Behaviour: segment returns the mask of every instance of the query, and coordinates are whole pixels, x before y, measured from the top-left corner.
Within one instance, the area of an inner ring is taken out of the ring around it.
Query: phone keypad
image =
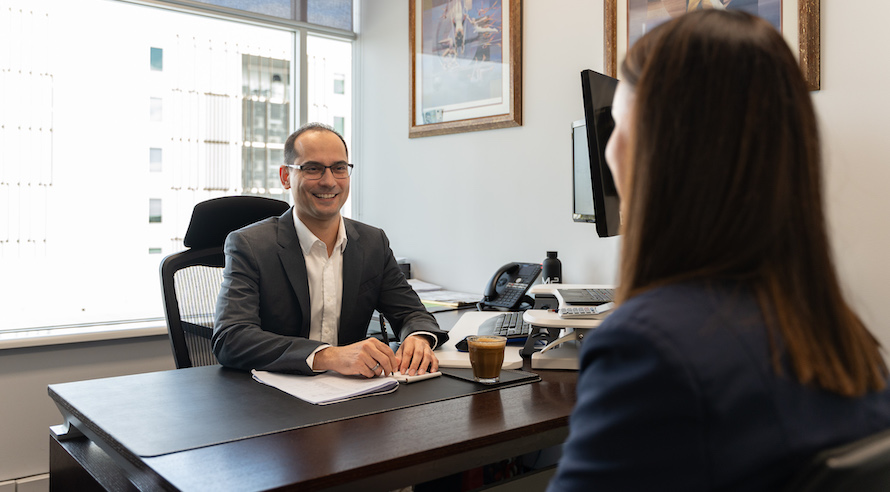
[[[507,307],[511,307],[515,305],[516,301],[524,294],[525,290],[520,288],[509,287],[504,290],[504,292],[491,304],[495,305]]]

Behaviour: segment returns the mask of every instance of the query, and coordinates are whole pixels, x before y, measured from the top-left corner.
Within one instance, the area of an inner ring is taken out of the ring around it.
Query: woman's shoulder
[[[596,331],[611,335],[615,332],[657,340],[674,345],[697,345],[707,340],[714,341],[742,336],[755,338],[757,346],[765,333],[765,326],[760,309],[750,288],[740,283],[708,281],[672,284],[649,289],[627,300],[605,319]]]
[[[697,281],[664,285],[648,289],[626,300],[607,320],[625,317],[645,318],[653,320],[683,318],[701,316],[710,316],[720,313],[729,314],[758,309],[754,295],[750,287],[743,283],[724,281]]]
[[[693,315],[699,312],[723,308],[730,302],[741,302],[753,299],[750,289],[743,285],[720,282],[708,282],[703,281],[670,284],[647,289],[628,299],[618,307],[613,314],[608,317],[606,321],[631,318],[643,318],[655,320]]]

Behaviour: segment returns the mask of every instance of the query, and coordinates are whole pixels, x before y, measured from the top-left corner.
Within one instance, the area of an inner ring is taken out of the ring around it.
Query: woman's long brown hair
[[[618,299],[625,299],[653,286],[693,279],[734,278],[752,285],[770,328],[775,370],[781,372],[781,353],[785,353],[798,380],[849,397],[884,388],[887,371],[878,343],[844,299],[832,260],[823,211],[820,144],[815,113],[801,72],[783,37],[766,21],[738,11],[705,10],[682,16],[656,28],[632,47],[622,67],[623,82],[634,86],[633,136],[623,195],[623,239]]]

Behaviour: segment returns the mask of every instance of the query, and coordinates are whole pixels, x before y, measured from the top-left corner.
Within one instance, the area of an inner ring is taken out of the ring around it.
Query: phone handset
[[[538,263],[526,263],[512,262],[504,265],[494,274],[484,290],[484,297],[480,304],[480,309],[491,308],[510,310],[517,310],[522,302],[531,300],[526,294],[531,285],[541,273],[542,265]]]

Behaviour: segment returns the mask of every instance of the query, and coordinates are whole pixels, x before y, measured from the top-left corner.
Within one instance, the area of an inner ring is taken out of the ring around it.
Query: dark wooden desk
[[[568,435],[568,417],[575,401],[576,371],[538,371],[543,381],[420,405],[155,456],[141,456],[122,445],[108,429],[100,427],[74,404],[51,392],[58,405],[65,408],[73,431],[65,435],[61,425],[53,428],[50,441],[51,490],[229,490],[240,491],[277,489],[390,490],[438,478],[485,464],[560,444]],[[103,384],[117,392],[128,389],[111,379],[68,383],[100,394]],[[199,373],[185,369],[157,373],[168,387],[163,391],[177,391],[175,381]],[[146,386],[154,377],[138,378],[140,387],[131,387],[132,392],[162,391]],[[123,411],[114,425],[142,425]]]

